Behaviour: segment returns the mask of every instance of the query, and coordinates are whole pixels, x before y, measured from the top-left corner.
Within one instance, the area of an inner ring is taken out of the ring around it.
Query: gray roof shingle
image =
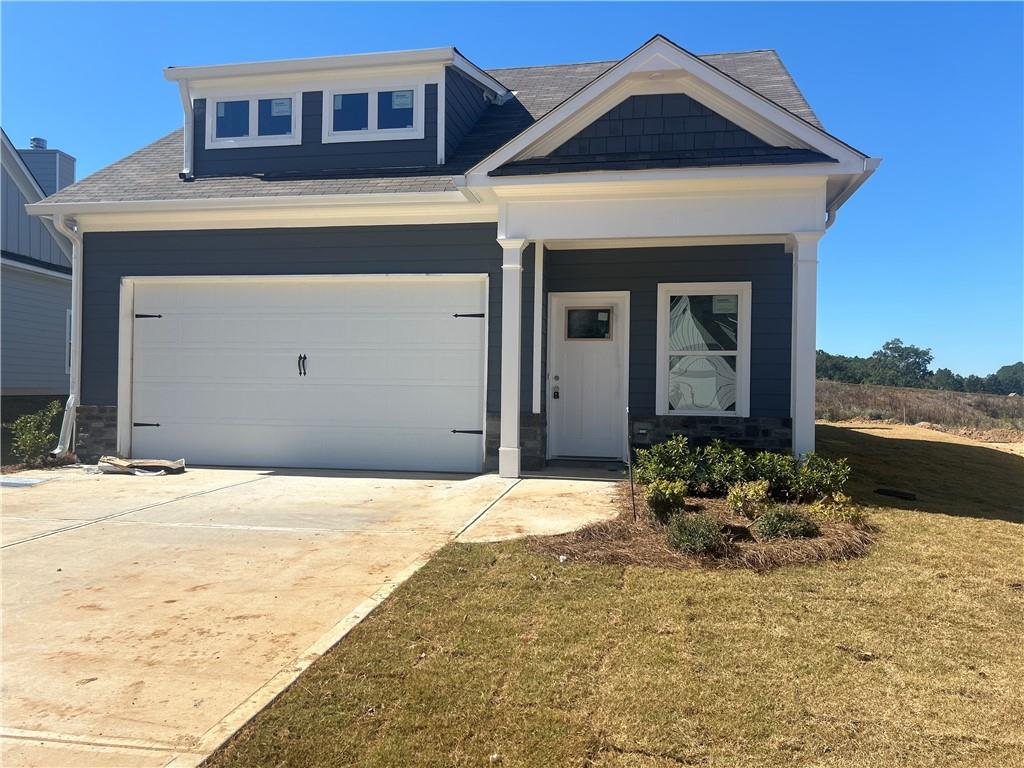
[[[490,106],[444,166],[407,169],[370,169],[325,177],[276,175],[272,178],[259,176],[201,177],[186,183],[177,178],[182,165],[182,129],[178,129],[122,159],[47,198],[49,203],[179,200],[281,196],[359,194],[385,192],[440,192],[456,190],[455,176],[460,175],[613,66],[615,61],[488,70],[490,74],[516,95],[504,104]],[[820,123],[774,50],[704,55],[703,60],[801,118],[820,128]]]

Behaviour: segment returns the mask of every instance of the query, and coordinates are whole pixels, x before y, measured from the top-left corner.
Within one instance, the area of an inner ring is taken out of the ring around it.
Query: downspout
[[[184,181],[193,181],[193,148],[194,126],[193,106],[190,92],[189,81],[185,79],[179,81],[179,88],[184,114],[184,153],[183,168],[178,177]]]
[[[829,229],[835,221],[838,209],[847,200],[863,185],[879,166],[882,158],[865,158],[863,162],[863,172],[853,177],[827,208],[826,213],[825,230]]]
[[[83,237],[76,224],[69,225],[63,214],[54,214],[53,223],[56,230],[69,239],[72,246],[72,318],[71,363],[69,395],[65,408],[58,445],[50,454],[55,457],[61,457],[73,451],[77,408],[80,403],[82,300],[82,284]]]

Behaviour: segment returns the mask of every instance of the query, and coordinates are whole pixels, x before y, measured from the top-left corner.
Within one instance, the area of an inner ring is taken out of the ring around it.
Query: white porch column
[[[793,454],[799,456],[815,450],[815,391],[816,343],[817,247],[823,232],[799,232],[790,236],[793,256],[793,307],[791,409],[793,436]]]
[[[503,250],[502,277],[502,309],[500,413],[499,472],[500,477],[518,478],[520,473],[520,391],[522,291],[522,253],[527,243],[525,239],[497,238]]]

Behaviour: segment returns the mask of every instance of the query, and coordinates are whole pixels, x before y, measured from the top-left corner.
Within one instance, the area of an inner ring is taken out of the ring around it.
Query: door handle
[[[302,355],[300,354],[297,359],[297,363],[298,375],[302,377]]]
[[[306,376],[307,372],[306,365],[307,357],[304,353],[300,357],[301,376]]]

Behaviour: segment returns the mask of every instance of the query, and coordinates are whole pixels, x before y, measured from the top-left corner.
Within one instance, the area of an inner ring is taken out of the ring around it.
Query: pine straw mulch
[[[875,541],[878,529],[869,523],[859,527],[844,523],[819,522],[820,535],[814,538],[765,541],[747,540],[729,542],[725,555],[710,557],[696,557],[680,553],[669,546],[665,527],[650,516],[639,493],[636,498],[637,518],[635,522],[628,484],[622,484],[620,496],[620,514],[612,520],[592,524],[566,534],[528,537],[527,547],[536,553],[579,562],[677,569],[704,568],[746,568],[761,572],[782,566],[846,560],[864,555]],[[720,518],[726,523],[743,525],[749,522],[732,515],[723,499],[692,498],[687,500],[687,512],[703,512]]]

